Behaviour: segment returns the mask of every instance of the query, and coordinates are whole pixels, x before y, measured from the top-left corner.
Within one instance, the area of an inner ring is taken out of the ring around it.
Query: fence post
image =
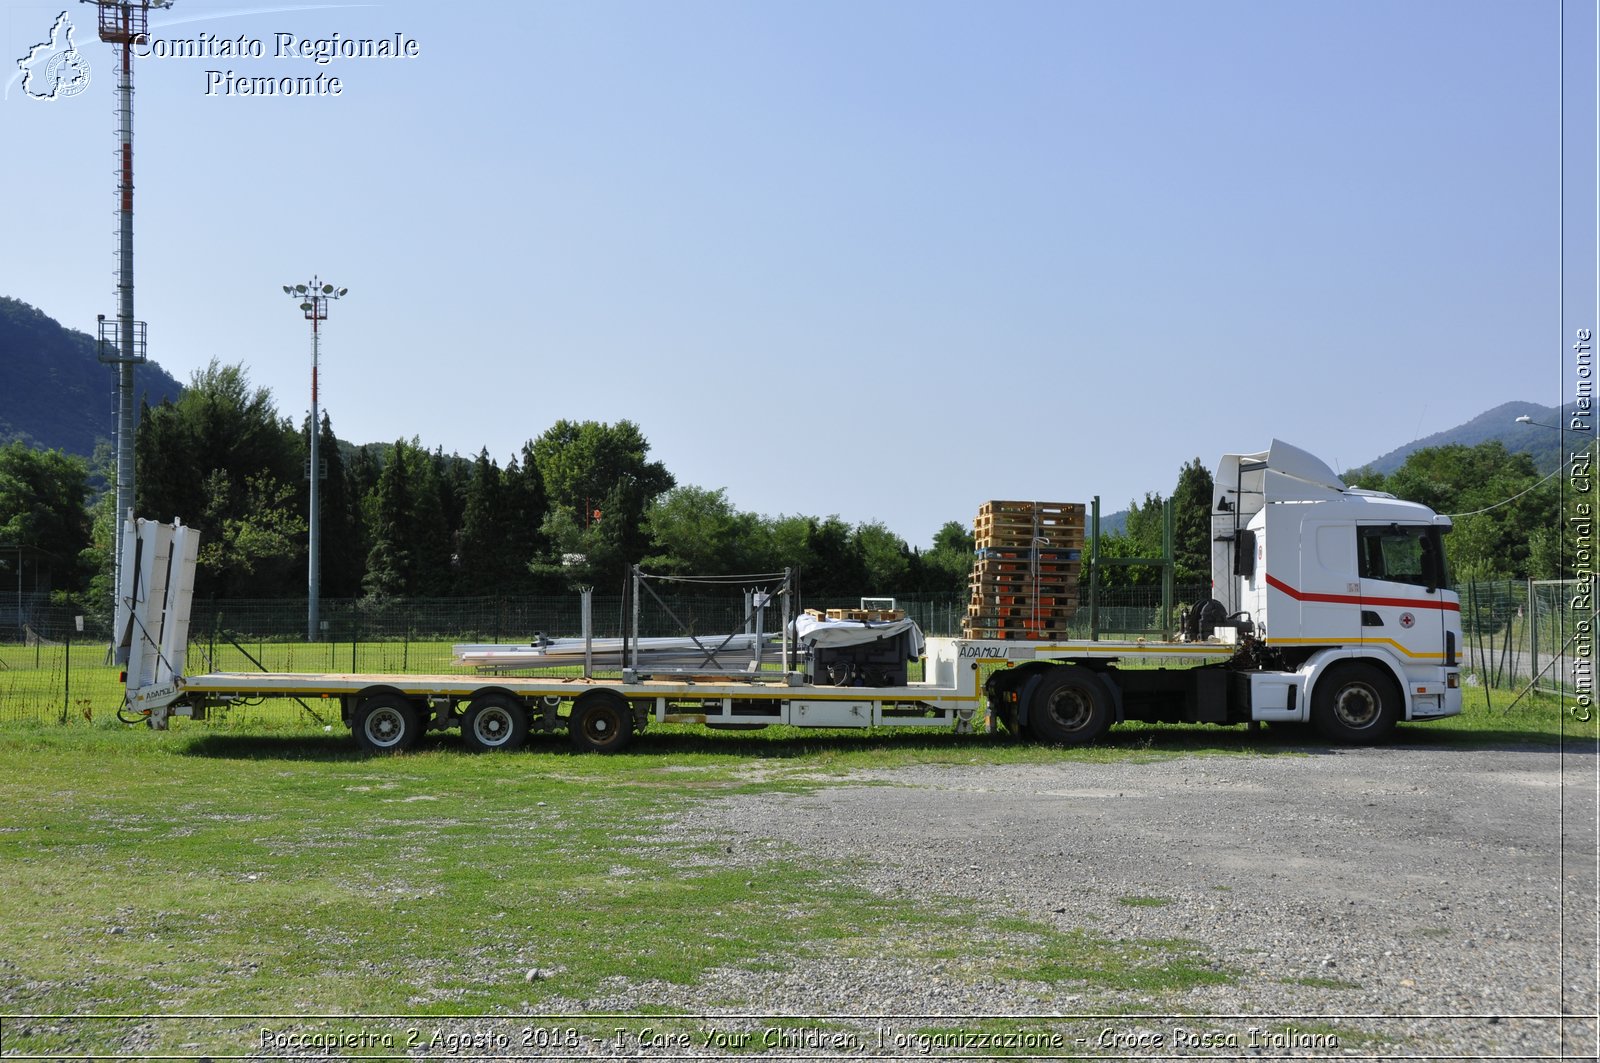
[[[1486,673],[1483,682],[1486,688],[1499,683],[1499,661],[1494,660],[1494,584],[1490,584],[1490,652],[1483,660],[1483,669]]]
[[[1466,648],[1469,668],[1470,671],[1479,671],[1476,664],[1477,656],[1478,629],[1476,602],[1476,581],[1468,581],[1467,588],[1468,605],[1467,614],[1472,619],[1470,639]]]
[[[1535,582],[1530,578],[1527,582],[1527,620],[1525,627],[1529,640],[1529,656],[1530,664],[1529,673],[1530,684],[1534,682],[1539,674],[1538,661],[1538,605]]]

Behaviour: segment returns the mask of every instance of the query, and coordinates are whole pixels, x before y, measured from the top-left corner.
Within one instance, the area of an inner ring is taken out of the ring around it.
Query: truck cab
[[[1259,680],[1274,687],[1253,719],[1312,720],[1333,737],[1356,738],[1370,730],[1384,730],[1395,721],[1452,715],[1462,711],[1457,652],[1462,643],[1459,596],[1451,589],[1444,543],[1452,521],[1423,506],[1379,492],[1350,488],[1320,460],[1276,439],[1267,452],[1225,456],[1219,466],[1213,505],[1213,587],[1226,612],[1243,623],[1222,630],[1249,630],[1285,677]]]

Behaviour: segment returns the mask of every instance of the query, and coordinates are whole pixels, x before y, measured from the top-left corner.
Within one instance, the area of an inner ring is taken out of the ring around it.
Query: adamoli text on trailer
[[[753,599],[756,611],[783,610],[783,632],[768,637],[763,621],[728,639],[624,639],[614,675],[594,675],[595,642],[457,648],[459,658],[478,670],[448,675],[185,672],[197,532],[182,525],[128,520],[118,597],[117,650],[126,663],[127,709],[159,729],[173,716],[197,717],[246,698],[335,698],[358,744],[372,751],[405,751],[426,731],[458,728],[473,750],[516,749],[532,731],[566,730],[578,749],[616,752],[654,722],[692,722],[715,728],[763,727],[995,729],[1053,744],[1087,744],[1122,720],[1214,723],[1311,722],[1331,741],[1379,742],[1399,723],[1460,714],[1460,605],[1449,584],[1444,545],[1450,518],[1390,495],[1347,487],[1325,463],[1277,440],[1265,452],[1225,455],[1217,466],[1211,519],[1213,598],[1185,613],[1171,641],[1074,640],[1026,625],[987,633],[1001,637],[923,638],[912,622],[884,612],[834,619],[801,615],[791,618],[787,582]],[[730,644],[746,655],[736,670],[724,662]],[[908,660],[919,660],[922,678],[909,680]]]

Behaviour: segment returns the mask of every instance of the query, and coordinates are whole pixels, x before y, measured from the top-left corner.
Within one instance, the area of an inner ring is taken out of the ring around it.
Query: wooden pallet
[[[1066,503],[1004,501],[991,501],[982,505],[972,527],[979,547],[1032,546],[1034,538],[1049,538],[1051,548],[1067,548],[1082,545],[1085,525],[1085,508],[1082,504]]]
[[[905,618],[905,611],[900,609],[888,610],[864,609],[827,609],[825,619],[836,621],[854,621],[883,622],[900,620]],[[807,610],[808,614],[815,611]]]
[[[1081,553],[1084,548],[1084,538],[1081,531],[1066,535],[1059,533],[1037,535],[1029,530],[1022,530],[1012,534],[975,534],[974,545],[977,550],[992,551],[1026,552],[1034,548],[1036,538],[1049,539],[1049,545],[1038,543],[1038,549],[1053,549],[1075,550]]]
[[[1049,537],[1059,534],[1064,538],[1076,538],[1081,542],[1084,531],[1084,523],[1082,517],[1055,517],[1013,518],[1006,515],[979,515],[974,522],[974,532],[979,537],[1001,535],[1011,536],[1030,535]],[[1057,545],[1052,537],[1051,546]]]
[[[1010,606],[987,605],[977,608],[970,608],[966,619],[981,626],[989,626],[995,623],[1032,620],[1047,626],[1069,620],[1077,611],[1077,605],[1045,608],[1030,605]]]
[[[988,560],[1032,561],[1036,558],[1042,562],[1081,562],[1082,548],[1071,548],[1007,546],[990,546],[976,548],[977,560]]]
[[[1005,560],[992,557],[982,557],[973,563],[973,572],[989,575],[1030,575],[1030,573],[1056,573],[1056,575],[1075,575],[1083,570],[1083,563],[1078,560],[1058,560],[1041,558],[1037,560]]]
[[[1076,608],[1080,603],[1078,596],[1070,594],[1035,595],[1023,594],[973,594],[969,603],[969,610],[982,612],[981,607],[1013,607],[1017,606],[1038,607],[1043,609],[1064,608]]]
[[[973,625],[963,627],[963,639],[984,639],[1001,641],[1030,639],[1060,641],[1070,637],[1066,628],[1045,628],[1030,630],[1018,628]]]
[[[1034,578],[1026,576],[984,575],[975,575],[969,579],[969,591],[974,594],[1004,594],[1038,596],[1076,594],[1079,583],[1076,577],[1056,576]]]
[[[1080,503],[993,500],[980,505],[979,515],[1018,514],[1034,515],[1039,514],[1054,516],[1075,516],[1081,519],[1085,513],[1085,505]]]

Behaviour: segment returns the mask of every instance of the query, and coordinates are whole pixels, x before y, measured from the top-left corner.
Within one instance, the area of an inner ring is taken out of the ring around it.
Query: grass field
[[[1232,977],[1189,941],[1110,941],[1083,929],[1067,933],[927,893],[914,900],[878,898],[851,885],[850,867],[795,860],[780,850],[729,857],[718,840],[672,828],[723,794],[807,790],[859,771],[925,763],[987,764],[1208,755],[1296,756],[1317,748],[1304,732],[1128,725],[1091,749],[1058,751],[984,735],[769,731],[724,735],[683,727],[651,728],[628,753],[607,757],[570,754],[564,739],[546,735],[515,754],[467,756],[454,735],[430,736],[415,754],[363,758],[348,736],[289,715],[277,722],[178,723],[167,733],[110,725],[0,725],[0,881],[8,911],[0,927],[0,1007],[4,1053],[230,1055],[256,1048],[268,1014],[275,1028],[370,1032],[371,1023],[303,1016],[390,1015],[393,1030],[421,1029],[428,1016],[568,1012],[624,982],[694,983],[711,967],[765,969],[808,954],[961,958],[966,977],[1073,983],[1088,992],[1170,993]],[[1543,698],[1508,709],[1499,701],[1454,720],[1403,727],[1395,740],[1410,746],[1525,746],[1562,740],[1561,705]],[[605,1035],[605,1021],[574,1020],[583,1037]],[[749,1009],[756,1001],[717,1000],[707,1006]],[[1160,898],[1110,898],[1125,905],[1158,905]],[[1593,743],[1594,725],[1565,737]]]

